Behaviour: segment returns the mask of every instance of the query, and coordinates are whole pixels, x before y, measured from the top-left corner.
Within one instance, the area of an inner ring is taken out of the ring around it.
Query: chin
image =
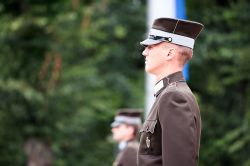
[[[152,69],[145,67],[145,71],[150,74],[153,74]]]
[[[149,69],[146,65],[145,68],[145,70],[148,74],[150,70]]]
[[[121,141],[120,140],[120,138],[118,137],[113,137],[113,140],[117,142]]]

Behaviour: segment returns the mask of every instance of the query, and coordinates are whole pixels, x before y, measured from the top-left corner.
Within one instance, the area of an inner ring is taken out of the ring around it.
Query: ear
[[[165,59],[166,60],[170,60],[174,58],[176,50],[173,48],[169,48],[166,50]]]

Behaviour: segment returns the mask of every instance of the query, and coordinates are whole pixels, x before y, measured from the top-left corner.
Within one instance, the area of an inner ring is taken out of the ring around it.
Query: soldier
[[[139,144],[137,140],[137,135],[139,128],[141,125],[141,120],[140,115],[141,117],[141,111],[137,109],[121,109],[117,114],[114,121],[111,125],[112,129],[113,137],[114,140],[119,143],[119,152],[114,163],[113,162],[113,166],[137,166],[137,156]]]
[[[141,130],[141,135],[138,156],[138,162],[139,166],[198,166],[198,160],[200,141],[201,123],[199,107],[193,94],[187,84],[183,76],[182,71],[184,66],[192,57],[193,52],[192,51],[195,40],[203,28],[202,24],[192,21],[169,18],[159,18],[154,21],[152,28],[147,39],[141,42],[141,45],[145,46],[145,49],[142,54],[145,58],[145,71],[156,76],[156,82],[154,90],[155,101],[145,121]]]

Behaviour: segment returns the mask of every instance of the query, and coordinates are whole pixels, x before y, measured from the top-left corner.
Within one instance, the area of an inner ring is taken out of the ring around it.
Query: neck
[[[125,137],[122,141],[128,142],[135,139],[134,136],[127,136],[129,137]]]
[[[154,75],[156,76],[156,80],[157,82],[171,74],[175,73],[179,71],[182,71],[184,66],[179,64],[179,62],[177,60],[173,59],[172,60],[166,61],[166,63],[158,69],[159,70],[155,72]]]
[[[182,71],[182,68],[177,68],[173,69],[169,69],[163,70],[165,71],[161,73],[157,75],[156,76],[156,80],[157,82],[170,75],[171,74],[181,71]]]

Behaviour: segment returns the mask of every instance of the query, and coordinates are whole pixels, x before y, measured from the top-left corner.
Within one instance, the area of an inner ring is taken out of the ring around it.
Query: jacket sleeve
[[[162,132],[162,161],[164,166],[195,166],[195,144],[196,146],[195,135],[196,129],[194,114],[188,101],[187,97],[184,93],[176,91],[172,91],[174,92],[169,92],[164,94],[161,98],[159,102],[159,111],[158,109],[159,119],[160,123]]]

